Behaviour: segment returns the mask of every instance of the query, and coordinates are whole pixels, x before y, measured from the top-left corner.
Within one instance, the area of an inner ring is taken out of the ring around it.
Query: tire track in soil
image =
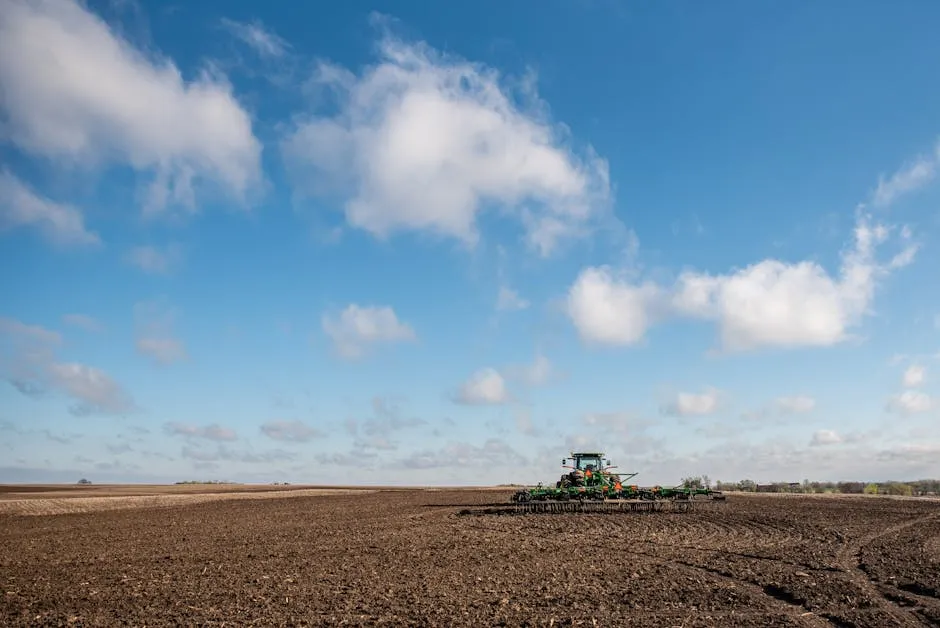
[[[932,513],[925,516],[921,516],[861,537],[847,544],[837,555],[837,562],[850,581],[869,594],[888,615],[899,622],[899,626],[922,626],[923,622],[913,615],[914,609],[907,609],[891,598],[875,583],[861,567],[861,552],[863,547],[872,543],[883,537],[898,533],[916,525],[940,518],[940,513]]]
[[[831,622],[807,609],[798,601],[792,601],[785,595],[768,591],[768,588],[712,568],[705,567],[684,561],[665,558],[660,555],[643,552],[631,546],[630,553],[642,556],[651,563],[662,566],[704,574],[710,577],[726,581],[741,587],[759,599],[765,599],[769,604],[770,608],[777,611],[780,615],[793,620],[796,626],[832,626]],[[488,527],[482,524],[469,523],[467,527],[488,532],[517,535],[518,529],[504,529],[500,527]],[[751,614],[746,611],[741,613],[715,612],[714,616],[723,614],[742,618]],[[614,524],[615,528],[622,530],[626,528],[625,522],[620,521],[614,522],[606,521]],[[585,545],[590,545],[601,548],[607,548],[607,545],[581,542]],[[642,540],[637,542],[657,546],[654,541]],[[680,616],[685,613],[677,611],[678,612],[666,614]],[[758,611],[759,616],[766,618],[767,613]],[[729,528],[734,527],[723,524]]]
[[[645,552],[632,548],[632,552],[640,555],[657,564],[679,568],[707,574],[730,582],[743,588],[757,597],[766,599],[784,615],[794,620],[797,625],[810,626],[830,626],[831,622],[809,610],[800,602],[781,592],[773,589],[716,569],[699,565],[678,559],[665,558],[660,555]],[[719,525],[732,532],[736,530],[736,526],[723,522]],[[661,548],[661,544],[647,540],[639,542]],[[613,523],[617,528],[626,529],[625,522],[619,521]],[[750,526],[745,526],[750,533]]]
[[[771,604],[777,608],[781,613],[795,620],[796,624],[808,626],[831,626],[830,622],[811,611],[806,610],[805,606],[785,593],[772,587],[762,586],[748,580],[735,576],[714,568],[707,567],[676,559],[667,559],[655,554],[651,554],[633,549],[632,552],[643,556],[654,563],[704,573],[731,582],[736,586],[740,586],[757,597],[762,597],[772,600]]]
[[[704,574],[710,577],[726,581],[741,587],[759,599],[765,599],[770,607],[800,626],[831,626],[831,622],[809,610],[800,602],[792,599],[784,592],[775,590],[719,570],[676,559],[665,558],[661,555],[640,551],[635,546],[630,548],[630,553],[642,556],[653,564]],[[489,532],[517,535],[519,531],[514,528],[490,527],[480,524],[469,524],[468,527]],[[611,521],[605,518],[597,521],[611,524],[619,530],[626,530],[626,521]],[[736,531],[738,527],[722,522],[719,526],[730,532]],[[655,542],[648,540],[634,540],[634,543],[642,543],[654,546],[661,546]],[[749,536],[753,529],[753,521],[747,521],[745,527]],[[592,544],[605,549],[608,545]],[[637,532],[632,527],[629,532]],[[636,522],[631,520],[631,524]]]

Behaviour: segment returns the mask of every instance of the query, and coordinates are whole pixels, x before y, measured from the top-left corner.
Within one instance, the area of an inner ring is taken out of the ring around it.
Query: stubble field
[[[372,490],[295,488],[244,493],[210,488],[184,490],[89,497],[88,493],[0,495],[0,584],[0,625],[386,625],[877,626],[940,625],[940,501],[871,498],[730,495],[725,504],[701,512],[506,516],[466,516],[459,512],[508,500],[511,490]]]

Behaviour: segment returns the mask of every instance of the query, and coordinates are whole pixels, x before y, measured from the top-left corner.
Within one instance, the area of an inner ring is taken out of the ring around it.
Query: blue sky
[[[549,481],[571,449],[600,447],[645,483],[670,483],[695,473],[726,480],[888,479],[940,476],[940,252],[940,87],[932,70],[940,64],[934,2],[822,4],[547,2],[535,13],[527,2],[316,4],[91,2],[0,0],[0,369],[0,481],[163,481],[200,478],[258,481],[459,484]]]

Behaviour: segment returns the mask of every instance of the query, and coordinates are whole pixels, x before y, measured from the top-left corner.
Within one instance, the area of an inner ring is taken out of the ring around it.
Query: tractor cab
[[[605,459],[603,453],[595,452],[577,452],[562,461],[562,466],[571,470],[563,476],[556,486],[593,486],[604,482],[604,473],[610,465],[610,461]]]
[[[596,472],[604,469],[610,464],[609,460],[605,460],[603,453],[590,452],[590,453],[579,452],[571,454],[571,460],[574,464],[574,468],[583,472],[587,471]]]

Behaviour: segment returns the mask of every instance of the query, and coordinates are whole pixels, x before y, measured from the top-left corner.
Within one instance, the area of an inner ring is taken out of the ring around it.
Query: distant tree
[[[908,484],[896,482],[890,482],[881,487],[883,493],[890,495],[903,496],[913,496],[913,488]]]
[[[78,481],[78,484],[83,485],[88,485],[93,483],[89,480],[85,478],[83,478]]]
[[[688,477],[682,479],[682,487],[685,488],[699,489],[704,488],[704,484],[703,479],[700,475],[695,477]]]
[[[864,494],[876,495],[879,494],[879,486],[874,483],[870,483],[865,486],[863,490]]]
[[[839,482],[836,486],[838,492],[846,494],[861,494],[866,491],[867,486],[861,482]]]

